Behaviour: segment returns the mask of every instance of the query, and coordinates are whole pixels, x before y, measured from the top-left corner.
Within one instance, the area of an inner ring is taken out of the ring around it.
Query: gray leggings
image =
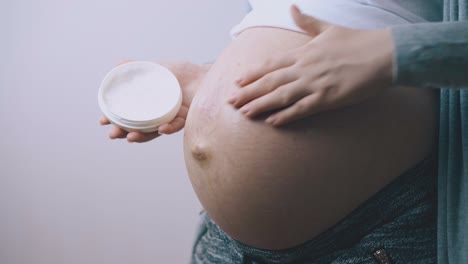
[[[245,245],[231,238],[212,221],[207,213],[203,212],[200,228],[194,245],[191,264],[255,263],[276,263],[280,264],[293,263],[331,263],[335,264],[356,263],[436,263],[436,220],[437,212],[436,203],[436,177],[433,158],[429,157],[404,173],[338,223],[323,233],[299,246],[283,250],[262,250]]]

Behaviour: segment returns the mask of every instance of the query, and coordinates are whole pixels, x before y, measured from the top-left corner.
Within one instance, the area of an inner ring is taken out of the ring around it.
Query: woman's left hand
[[[321,111],[336,109],[358,103],[380,92],[391,85],[394,49],[390,30],[357,30],[327,23],[301,13],[295,5],[291,9],[292,16],[298,26],[314,38],[303,46],[280,54],[272,55],[271,59],[259,65],[254,66],[242,73],[237,81],[240,88],[228,101],[248,117],[253,117],[268,111],[274,111],[265,121],[272,125],[279,126],[305,117]]]

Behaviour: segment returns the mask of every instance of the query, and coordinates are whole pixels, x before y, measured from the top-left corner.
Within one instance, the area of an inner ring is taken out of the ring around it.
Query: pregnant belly
[[[263,118],[252,120],[246,118],[226,103],[227,98],[238,88],[234,83],[239,71],[276,53],[302,45],[311,39],[304,34],[273,28],[253,28],[247,30],[228,46],[210,70],[192,103],[185,127],[184,144],[185,161],[193,187],[199,199],[210,216],[226,233],[243,243],[263,249],[283,249],[303,243],[329,228],[403,172],[414,165],[431,151],[436,131],[436,104],[434,91],[409,87],[393,87],[382,94],[360,105],[318,114],[285,127],[275,128],[266,125]]]

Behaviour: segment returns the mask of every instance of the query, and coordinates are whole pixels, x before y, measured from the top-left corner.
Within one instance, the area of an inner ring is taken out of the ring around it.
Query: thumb
[[[302,13],[299,8],[295,5],[291,5],[291,15],[297,26],[309,34],[313,36],[316,36],[323,32],[329,27],[332,25],[328,23],[327,23],[308,15]]]

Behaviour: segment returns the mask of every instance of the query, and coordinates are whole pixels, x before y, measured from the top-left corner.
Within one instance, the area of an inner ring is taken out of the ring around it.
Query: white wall
[[[0,6],[0,264],[105,264],[186,263],[189,257],[200,206],[188,180],[183,160],[182,133],[161,138],[147,144],[129,144],[123,141],[110,141],[107,137],[108,128],[98,126],[97,90],[103,75],[122,59],[157,60],[184,59],[200,62],[212,61],[229,42],[228,30],[241,19],[245,10],[245,1],[190,0],[73,0],[1,0]]]

